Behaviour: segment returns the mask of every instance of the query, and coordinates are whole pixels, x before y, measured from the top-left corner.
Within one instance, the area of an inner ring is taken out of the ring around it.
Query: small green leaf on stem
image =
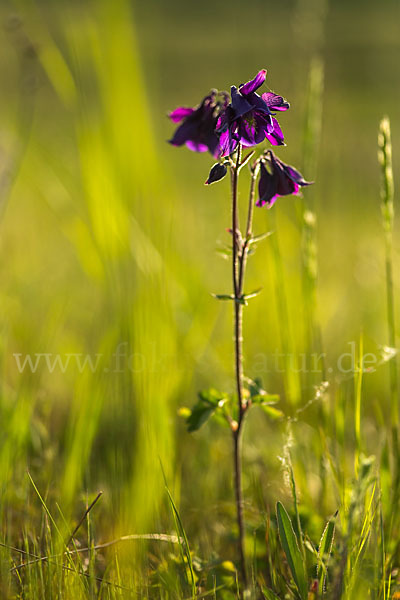
[[[246,294],[245,294],[241,297],[245,300],[247,300],[257,296],[262,290],[262,288],[260,288],[250,293]]]
[[[264,404],[260,404],[260,406],[265,413],[273,420],[279,420],[284,418],[284,414],[281,410],[276,408],[268,403],[262,403]]]
[[[213,415],[216,409],[213,407],[208,405],[208,406],[201,402],[198,402],[194,407],[192,411],[190,416],[186,420],[188,432],[193,432],[198,430]]]
[[[199,394],[199,399],[186,420],[188,432],[193,432],[198,430],[209,418],[213,416],[216,410],[221,409],[228,400],[228,396],[212,388],[211,389],[202,391]]]
[[[235,296],[231,294],[211,294],[215,299],[220,300],[235,300]]]
[[[249,378],[244,379],[252,403],[265,406],[275,404],[280,400],[279,394],[271,394],[266,391],[262,386],[262,381],[260,378],[256,378],[253,380]]]
[[[217,407],[221,407],[228,400],[228,396],[224,393],[217,390],[213,388],[208,388],[210,389],[199,391],[199,397],[202,401],[207,402]]]
[[[263,395],[268,393],[263,389],[262,385],[262,381],[261,378],[255,378],[254,380],[250,378],[246,377],[245,376],[244,380],[251,397],[258,395]]]
[[[279,402],[280,398],[278,394],[269,394],[265,393],[263,394],[255,395],[251,397],[251,400],[253,404],[261,405],[262,406],[270,406],[275,404]]]
[[[271,231],[272,232],[267,232],[254,236],[250,237],[247,242],[248,246],[250,246],[259,242],[263,240],[272,235],[273,232]]]
[[[232,254],[232,248],[227,246],[222,246],[224,247],[217,248],[216,251],[221,257],[227,260],[228,260],[231,258]]]

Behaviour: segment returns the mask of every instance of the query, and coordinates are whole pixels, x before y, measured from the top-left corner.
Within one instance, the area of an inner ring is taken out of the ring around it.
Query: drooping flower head
[[[231,102],[222,113],[218,121],[216,130],[220,135],[220,147],[222,156],[232,154],[240,142],[244,146],[254,146],[267,139],[274,145],[284,145],[284,138],[277,119],[273,116],[275,111],[286,111],[290,105],[280,96],[273,93],[265,93],[261,96],[255,92],[264,83],[267,71],[263,68],[253,80],[239,86],[239,89],[234,86],[231,87]]]
[[[273,152],[269,149],[266,153],[260,163],[260,176],[258,189],[259,195],[256,205],[260,207],[266,205],[269,209],[275,202],[277,197],[292,194],[296,194],[302,186],[308,186],[314,182],[306,182],[301,174],[291,166],[284,163],[275,156]],[[266,159],[269,163],[270,171],[266,168]]]
[[[213,89],[209,95],[204,98],[198,107],[193,108],[179,107],[168,115],[174,123],[182,123],[177,129],[169,143],[175,146],[180,146],[184,144],[191,150],[198,152],[210,151],[214,157],[218,157],[219,153],[219,140],[215,130],[219,112],[221,107],[221,101],[217,101],[217,92]],[[227,104],[227,99],[222,98],[222,102],[224,106]]]

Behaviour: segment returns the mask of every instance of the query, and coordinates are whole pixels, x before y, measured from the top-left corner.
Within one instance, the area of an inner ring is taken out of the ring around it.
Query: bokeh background
[[[287,417],[293,417],[294,460],[303,496],[328,514],[337,504],[333,483],[321,498],[320,463],[314,447],[322,417],[328,422],[327,445],[341,435],[343,454],[354,444],[352,382],[337,370],[337,359],[364,335],[364,348],[381,359],[381,346],[387,343],[384,250],[380,208],[377,133],[379,118],[388,113],[392,124],[395,184],[400,163],[400,6],[396,0],[372,1],[311,0],[189,3],[179,0],[53,2],[21,0],[1,3],[0,102],[0,270],[1,381],[0,480],[2,518],[11,539],[18,539],[24,530],[39,531],[40,504],[26,474],[27,469],[52,507],[56,501],[71,523],[100,488],[105,492],[95,515],[97,541],[125,533],[167,530],[173,524],[166,505],[162,469],[181,508],[189,534],[202,548],[222,549],[231,535],[232,501],[229,433],[212,424],[191,437],[177,413],[180,406],[192,406],[199,388],[213,387],[233,391],[231,306],[213,299],[211,293],[230,293],[230,268],[215,250],[229,241],[230,202],[228,180],[206,189],[204,185],[213,157],[166,144],[174,129],[166,114],[178,105],[195,106],[211,88],[225,89],[251,79],[260,68],[268,68],[267,85],[290,100],[291,109],[279,118],[287,143],[278,156],[299,168],[316,184],[305,192],[304,200],[286,196],[271,211],[256,209],[255,232],[274,231],[249,261],[247,290],[264,289],[245,311],[246,374],[262,378],[267,391],[280,393],[285,420],[272,421],[267,415],[250,417],[247,429],[245,491],[250,516],[256,524],[261,510],[287,493],[279,459],[287,440]],[[389,417],[387,363],[365,377],[362,410],[365,451],[376,454]],[[322,336],[307,338],[307,297],[303,283],[304,226],[301,217],[305,205],[316,217],[317,304],[311,310]],[[51,373],[42,360],[35,372],[19,371],[15,355],[100,355],[97,370],[55,367]],[[288,369],[313,352],[326,352],[326,376]],[[325,378],[335,392],[298,413],[315,395],[315,387]],[[398,293],[399,229],[396,218],[394,243],[395,289]],[[306,122],[315,119],[314,141],[308,149]],[[279,370],[269,362],[274,353],[286,353]],[[244,203],[248,182],[244,174],[240,196]]]

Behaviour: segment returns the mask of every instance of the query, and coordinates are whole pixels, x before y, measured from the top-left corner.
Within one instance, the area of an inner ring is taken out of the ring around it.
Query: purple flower
[[[175,124],[184,121],[177,129],[169,143],[175,146],[180,146],[184,144],[191,150],[198,152],[204,152],[209,150],[214,157],[218,157],[219,153],[219,141],[215,129],[218,118],[218,113],[220,105],[216,102],[217,92],[213,90],[206,96],[198,107],[192,108],[181,107],[176,109],[168,115]]]
[[[216,130],[220,135],[220,143],[221,155],[225,156],[233,153],[239,143],[245,146],[255,146],[266,138],[274,145],[284,145],[284,138],[277,119],[273,115],[273,111],[286,111],[290,105],[280,96],[273,93],[266,93],[261,96],[256,93],[257,89],[264,83],[267,71],[263,68],[253,80],[239,86],[239,90],[233,85],[231,89],[231,102],[225,109],[218,120]]]
[[[257,207],[266,205],[269,209],[279,196],[294,194],[298,192],[300,187],[309,185],[313,183],[305,181],[302,175],[297,170],[278,159],[270,149],[266,154],[270,166],[271,172],[265,167],[265,158],[260,161],[260,176],[258,189],[259,193],[259,198],[256,203]]]

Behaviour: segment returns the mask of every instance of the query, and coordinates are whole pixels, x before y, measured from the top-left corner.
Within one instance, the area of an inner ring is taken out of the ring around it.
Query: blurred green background
[[[317,217],[318,308],[314,316],[319,321],[331,389],[340,389],[323,403],[329,441],[341,434],[344,451],[353,445],[351,384],[338,373],[337,360],[363,332],[365,349],[380,357],[380,346],[386,344],[384,245],[380,212],[377,131],[380,118],[388,113],[392,124],[395,182],[400,162],[400,71],[399,2],[388,0],[384,2],[321,0],[185,3],[179,0],[52,2],[22,0],[1,3],[0,106],[1,406],[0,481],[2,516],[8,539],[18,540],[24,530],[39,531],[39,504],[26,475],[27,468],[44,496],[60,505],[69,523],[81,514],[86,501],[101,489],[105,492],[96,514],[96,539],[102,541],[123,533],[162,531],[173,526],[166,507],[161,462],[192,537],[204,548],[224,546],[234,512],[231,489],[230,436],[213,425],[190,437],[177,413],[178,406],[192,406],[198,390],[210,386],[233,391],[232,320],[230,305],[215,302],[210,293],[230,293],[230,267],[215,250],[229,241],[230,207],[228,180],[207,189],[203,186],[213,159],[166,144],[174,128],[165,115],[177,106],[195,106],[211,88],[225,89],[251,79],[260,68],[268,68],[267,86],[289,99],[292,108],[279,118],[288,145],[277,153],[283,160],[297,166],[316,184],[305,192],[305,203],[314,209]],[[245,367],[248,377],[261,377],[267,390],[281,394],[280,408],[289,416],[312,399],[322,376],[283,372],[265,366],[275,352],[299,355],[321,350],[321,344],[307,345],[305,296],[302,289],[300,203],[294,196],[280,199],[272,211],[255,209],[255,233],[275,230],[249,261],[247,291],[263,286],[263,291],[245,310]],[[247,430],[245,492],[256,523],[261,506],[287,494],[279,461],[286,438],[286,422],[272,422],[266,417],[250,417]],[[292,424],[304,497],[314,505],[322,489],[315,447],[321,415],[317,401]],[[365,451],[377,454],[389,410],[386,363],[365,378],[362,410]],[[310,64],[323,68],[322,127],[315,160],[305,160],[304,137]],[[42,360],[35,373],[18,371],[15,355],[84,353],[99,358],[98,369],[80,372],[72,360],[65,372],[57,366],[51,373]],[[397,221],[394,246],[395,294],[398,290],[399,246]],[[327,513],[338,506],[334,490],[329,488],[322,506]],[[244,205],[249,176],[242,176],[241,198]],[[341,402],[341,423],[335,422],[335,402]]]

